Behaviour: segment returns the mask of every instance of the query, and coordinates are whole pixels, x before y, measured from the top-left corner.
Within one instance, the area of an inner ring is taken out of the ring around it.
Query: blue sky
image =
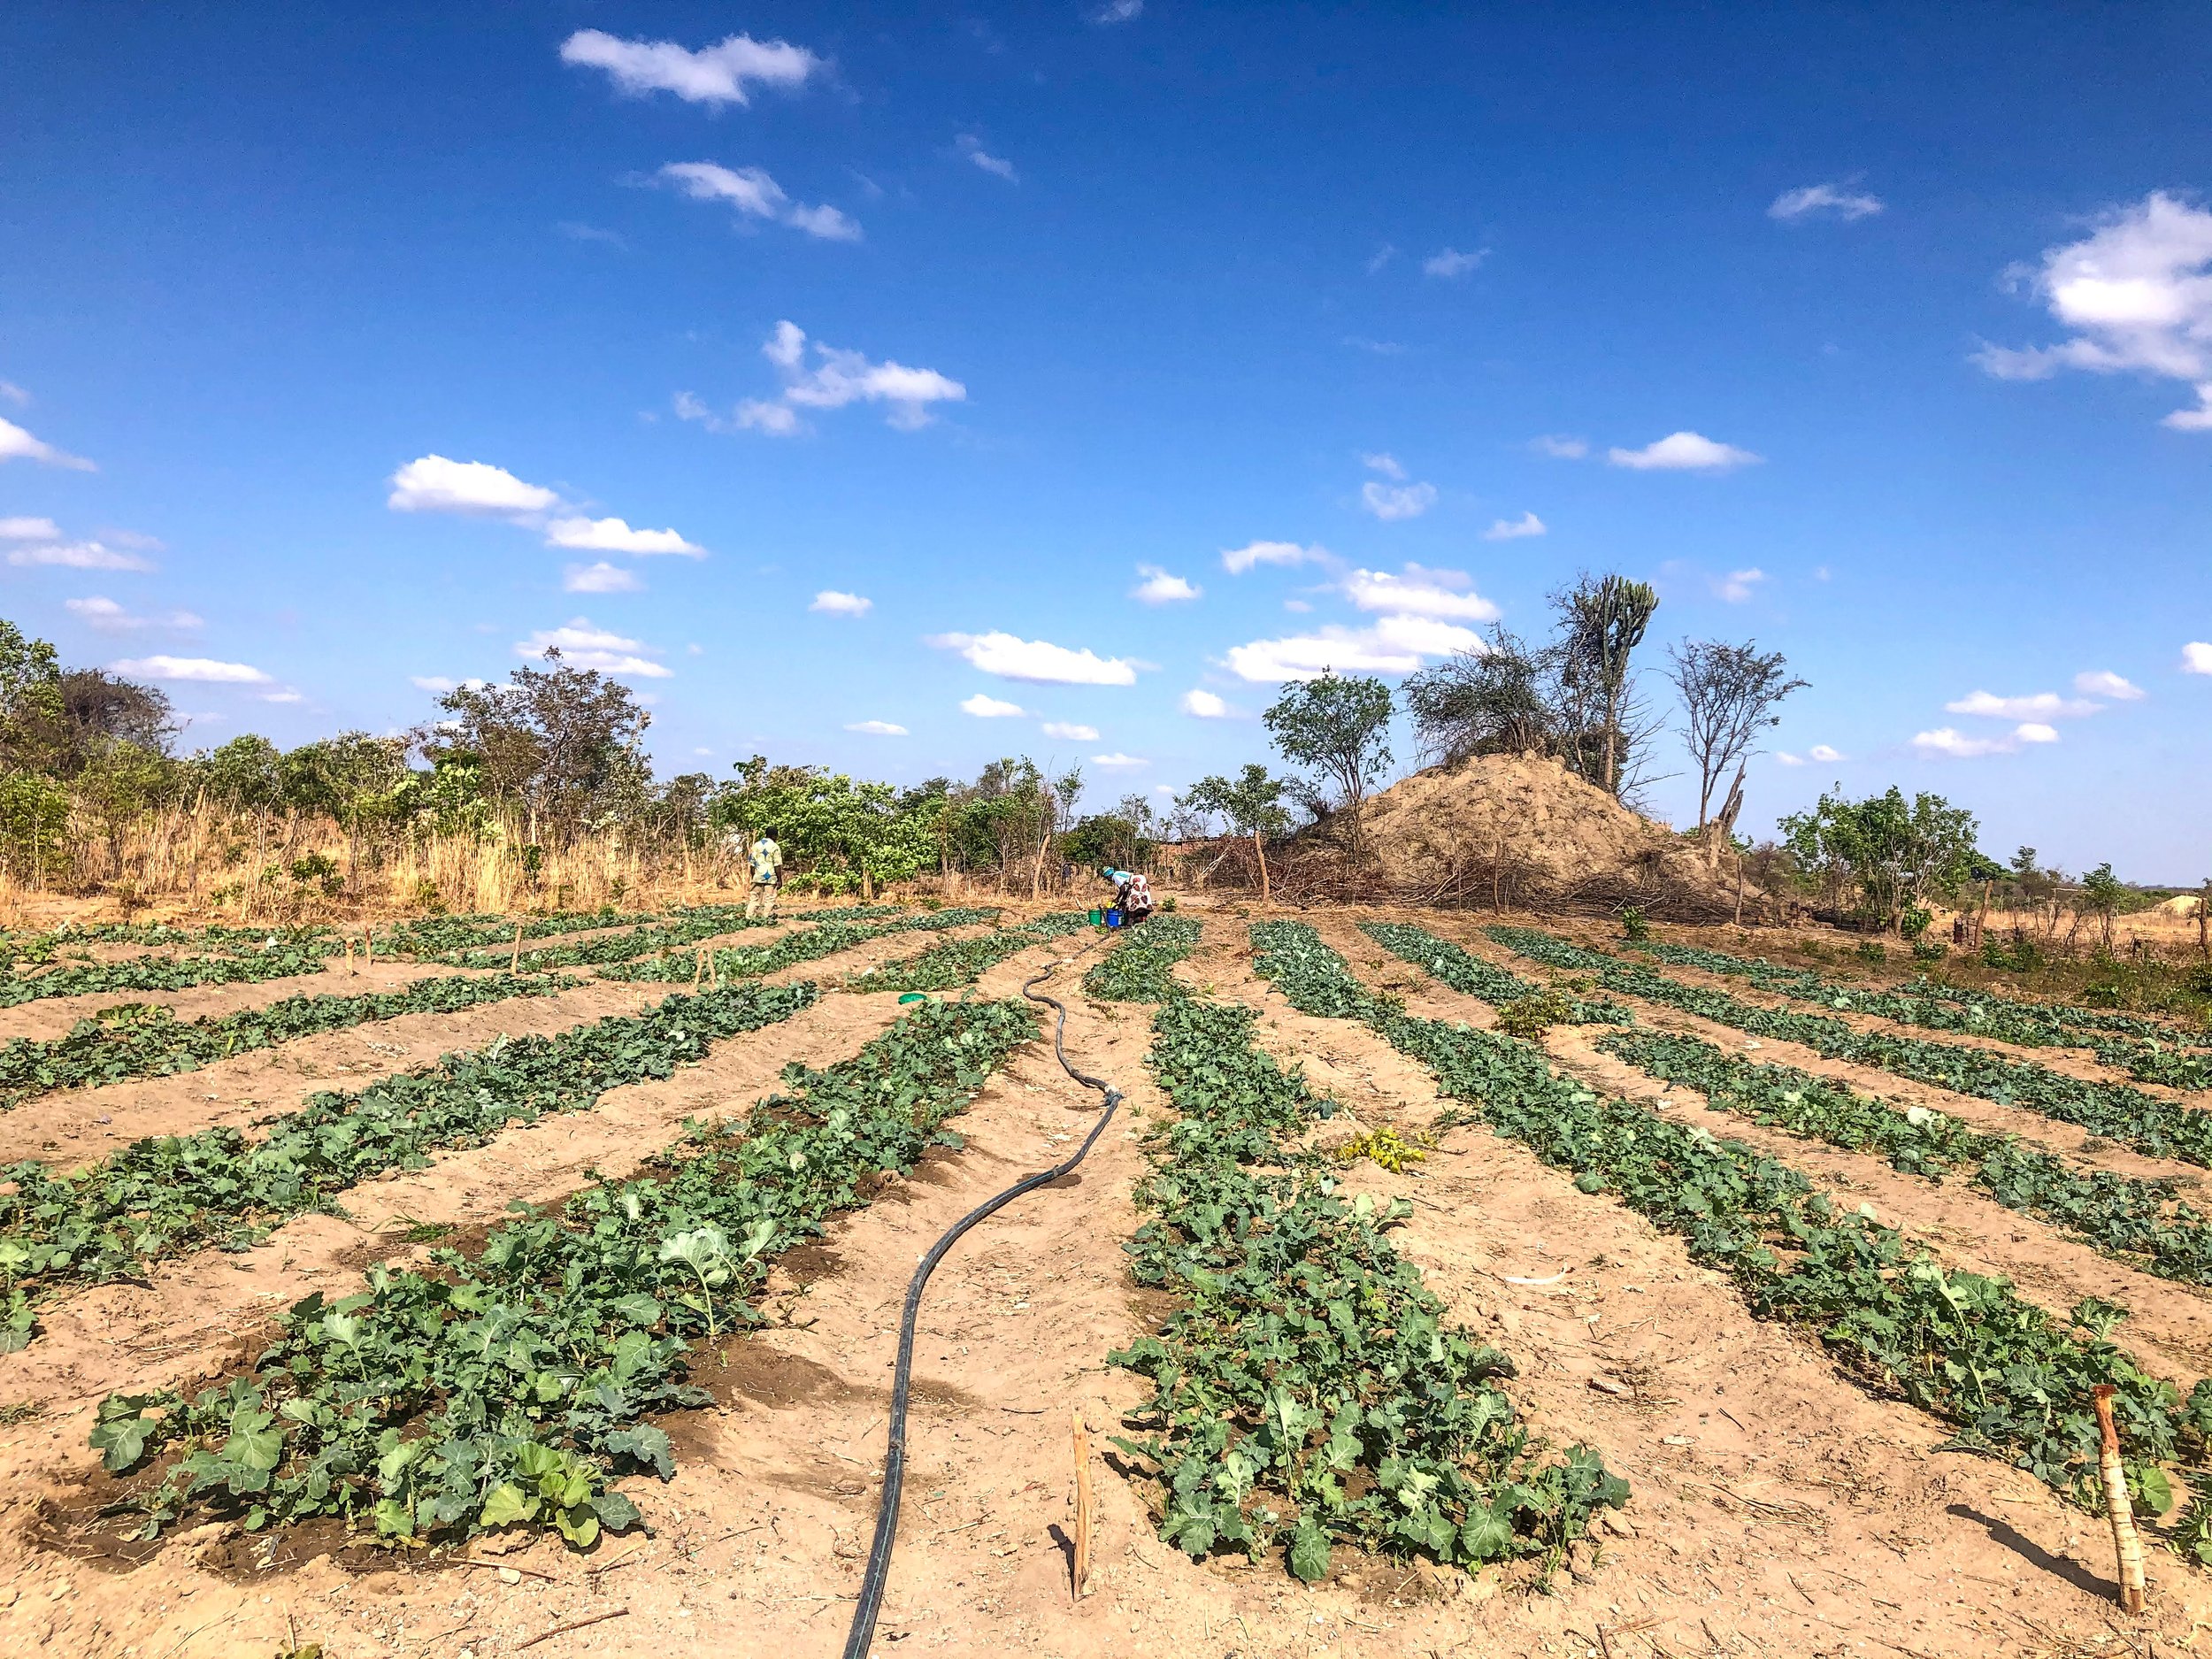
[[[2173,882],[2211,874],[2212,531],[2212,22],[2200,8],[1487,7],[1123,4],[953,9],[713,4],[233,5],[182,17],[139,6],[22,0],[0,18],[0,612],[56,641],[69,662],[137,664],[194,717],[187,743],[410,725],[434,712],[423,682],[499,676],[549,638],[650,695],[663,774],[766,754],[913,780],[1017,751],[1084,765],[1099,802],[1257,758],[1278,676],[1330,662],[1399,675],[1498,617],[1540,634],[1545,594],[1588,568],[1651,579],[1663,595],[1652,640],[1756,637],[1808,677],[1748,793],[1754,830],[1831,786],[1938,789],[1981,814],[1985,844]],[[1652,798],[1681,822],[1694,793],[1677,777]]]

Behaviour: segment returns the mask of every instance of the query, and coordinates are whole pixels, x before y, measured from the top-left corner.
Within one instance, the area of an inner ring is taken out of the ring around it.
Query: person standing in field
[[[751,871],[751,883],[746,907],[746,917],[773,919],[779,885],[779,871],[784,856],[771,831],[764,829],[757,839],[751,842],[747,853]]]

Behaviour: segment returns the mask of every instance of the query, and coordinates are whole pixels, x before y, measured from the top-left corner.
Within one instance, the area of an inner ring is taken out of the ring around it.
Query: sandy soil
[[[1750,1319],[1730,1287],[1619,1204],[1584,1194],[1524,1152],[1479,1130],[1453,1130],[1417,1173],[1358,1177],[1417,1202],[1399,1241],[1457,1317],[1509,1351],[1522,1368],[1509,1392],[1548,1437],[1593,1443],[1635,1488],[1623,1526],[1544,1596],[1450,1573],[1340,1558],[1340,1576],[1308,1590],[1272,1564],[1190,1563],[1152,1535],[1144,1485],[1096,1463],[1097,1538],[1091,1594],[1077,1603],[1067,1588],[1071,1409],[1108,1431],[1144,1388],[1103,1359],[1159,1316],[1124,1269],[1141,1133],[1164,1110],[1143,1070],[1150,1010],[1094,1006],[1071,995],[1070,1053],[1129,1091],[1128,1114],[1076,1175],[1011,1207],[964,1241],[938,1272],[925,1308],[908,1495],[877,1653],[1281,1656],[2018,1654],[2177,1651],[2212,1609],[2205,1578],[2154,1553],[2152,1616],[2125,1621],[2109,1601],[2109,1540],[2024,1474],[1950,1453],[1932,1419],[1842,1381],[1811,1341]],[[630,1482],[649,1528],[580,1557],[548,1540],[480,1540],[465,1563],[379,1555],[327,1535],[254,1540],[212,1525],[165,1541],[133,1566],[89,1524],[104,1487],[82,1437],[99,1392],[209,1374],[243,1349],[265,1311],[315,1286],[334,1290],[392,1238],[316,1219],[286,1228],[261,1251],[181,1263],[155,1293],[118,1287],[100,1316],[0,1363],[0,1400],[35,1411],[0,1428],[0,1640],[14,1648],[149,1659],[269,1659],[297,1638],[336,1659],[401,1653],[484,1659],[528,1649],[538,1659],[687,1649],[806,1656],[839,1651],[872,1523],[899,1302],[917,1254],[983,1195],[1061,1156],[1097,1109],[1039,1046],[1015,1058],[956,1125],[968,1139],[785,1262],[765,1302],[772,1326],[730,1343],[704,1375],[718,1407],[679,1419],[676,1479]],[[509,1196],[557,1196],[591,1164],[618,1171],[663,1142],[683,1115],[742,1110],[790,1055],[823,1062],[849,1052],[895,1014],[893,998],[836,996],[794,1020],[731,1042],[710,1064],[362,1191],[359,1218],[490,1219]],[[1263,1041],[1329,1084],[1363,1121],[1425,1124],[1439,1107],[1432,1079],[1360,1026],[1296,1016],[1251,976],[1239,917],[1221,914],[1183,977],[1263,1008]],[[1005,995],[1064,946],[1039,947],[986,974],[979,994]]]

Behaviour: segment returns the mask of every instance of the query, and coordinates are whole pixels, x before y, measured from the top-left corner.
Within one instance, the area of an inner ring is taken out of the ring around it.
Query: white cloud
[[[1027,712],[1020,705],[979,693],[963,701],[959,706],[964,712],[974,717],[986,718],[1022,717]]]
[[[32,400],[29,393],[19,385],[6,380],[0,380],[0,397],[20,407],[28,405]]]
[[[1255,541],[1240,549],[1223,550],[1221,557],[1224,568],[1233,574],[1242,574],[1261,565],[1292,566],[1313,563],[1325,563],[1330,556],[1318,543],[1310,547],[1279,541]]]
[[[1423,261],[1422,269],[1425,275],[1435,278],[1455,279],[1477,268],[1488,257],[1489,250],[1485,249],[1468,253],[1448,247]]]
[[[784,382],[780,403],[753,399],[739,403],[730,422],[723,422],[688,392],[676,395],[675,411],[680,419],[701,420],[711,430],[750,429],[780,436],[795,434],[802,426],[797,409],[837,409],[857,402],[885,404],[889,425],[906,431],[927,425],[933,403],[965,401],[965,386],[933,370],[911,368],[891,360],[873,364],[861,353],[812,342],[815,365],[807,366],[808,336],[796,324],[783,319],[762,349]]]
[[[1528,511],[1518,520],[1497,519],[1483,534],[1483,539],[1493,541],[1541,536],[1548,534],[1548,527],[1532,511]]]
[[[1403,481],[1408,476],[1405,468],[1394,456],[1386,452],[1363,454],[1361,460],[1366,467],[1393,480]]]
[[[1282,607],[1285,611],[1296,614],[1309,614],[1315,609],[1311,603],[1301,598],[1292,597],[1285,599],[1282,603]]]
[[[902,726],[880,720],[872,719],[859,722],[847,724],[844,727],[847,731],[871,735],[903,737],[910,734],[908,729]]]
[[[1607,452],[1609,464],[1638,470],[1675,470],[1724,471],[1761,461],[1762,457],[1686,430],[1678,431],[1640,449],[1612,448]]]
[[[1439,496],[1435,487],[1426,482],[1399,486],[1370,480],[1363,485],[1361,495],[1364,509],[1379,519],[1388,522],[1418,517],[1432,507]]]
[[[1782,765],[1792,767],[1797,767],[1805,764],[1805,758],[1786,751],[1776,751],[1774,758]]]
[[[1150,764],[1148,760],[1118,751],[1110,753],[1090,757],[1092,764],[1109,769],[1124,769],[1146,767]]]
[[[1041,728],[1045,735],[1062,740],[1084,742],[1096,741],[1100,734],[1097,728],[1083,724],[1054,721],[1043,723]]]
[[[2073,683],[2075,690],[2091,696],[2102,696],[2116,701],[2137,701],[2145,698],[2147,693],[2117,673],[2108,671],[2084,671],[2075,676]]]
[[[2182,672],[2193,674],[2212,675],[2212,643],[2202,641],[2192,641],[2183,646],[2181,665]]]
[[[640,654],[652,649],[599,627],[586,618],[580,617],[557,628],[534,631],[529,638],[513,646],[516,655],[528,658],[541,656],[548,649],[557,649],[569,666],[615,674],[655,679],[672,677],[672,670]]]
[[[457,688],[456,682],[448,677],[433,675],[410,677],[410,683],[419,689],[434,694],[449,693]]]
[[[1425,657],[1448,656],[1455,651],[1481,652],[1482,641],[1471,630],[1430,618],[1404,615],[1381,617],[1371,626],[1358,630],[1331,624],[1307,634],[1259,641],[1229,649],[1227,665],[1242,679],[1256,683],[1312,680],[1328,672],[1404,673],[1419,668]]]
[[[23,458],[71,470],[96,471],[94,462],[69,454],[39,439],[24,427],[0,417],[0,462],[16,458]]]
[[[1091,14],[1091,21],[1100,25],[1113,25],[1133,21],[1142,14],[1144,0],[1107,0],[1107,3]]]
[[[1828,744],[1816,744],[1807,752],[1813,760],[1827,763],[1841,762],[1847,757],[1839,751]]]
[[[1528,447],[1537,453],[1555,458],[1580,459],[1589,453],[1589,445],[1586,440],[1575,436],[1557,434],[1545,434],[1532,440]]]
[[[1969,758],[2017,752],[2023,744],[2057,743],[2060,735],[2055,727],[2040,722],[2025,722],[2016,726],[2012,733],[1998,738],[1970,738],[1948,726],[1915,734],[1911,745],[1924,755]]]
[[[403,465],[391,476],[388,507],[399,511],[430,511],[511,517],[544,512],[558,505],[559,498],[553,490],[526,482],[503,468],[480,462],[457,462],[433,453]]]
[[[603,243],[628,251],[629,243],[618,233],[580,221],[562,220],[556,224],[557,232],[568,239],[581,242]]]
[[[546,545],[569,549],[618,552],[634,556],[675,555],[704,557],[706,549],[687,540],[672,528],[659,530],[634,528],[618,516],[595,519],[581,516],[555,518],[547,525]]]
[[[1453,591],[1466,587],[1469,579],[1462,572],[1426,570],[1410,565],[1405,577],[1364,569],[1352,571],[1343,580],[1340,591],[1360,611],[1479,621],[1496,620],[1502,614],[1495,604],[1472,591]]]
[[[625,40],[596,29],[584,29],[569,35],[559,50],[564,63],[604,70],[619,90],[637,96],[664,90],[685,101],[714,105],[749,103],[749,83],[795,89],[824,67],[824,60],[807,50],[780,41],[757,42],[744,35],[731,35],[714,45],[693,50],[666,41]]]
[[[872,600],[858,595],[837,590],[823,590],[817,593],[808,608],[810,611],[832,615],[856,617],[865,616],[872,610]]]
[[[1229,719],[1250,718],[1247,711],[1233,705],[1213,692],[1202,688],[1194,688],[1184,693],[1179,706],[1186,715],[1202,719]]]
[[[2098,712],[2102,705],[2090,700],[2062,698],[2054,691],[2003,697],[1978,688],[1965,696],[1945,704],[1947,712],[2020,720],[2078,718]]]
[[[59,541],[62,533],[55,520],[47,518],[20,516],[0,518],[0,541]]]
[[[1715,591],[1725,603],[1737,603],[1747,602],[1754,595],[1757,586],[1768,580],[1763,570],[1755,567],[1729,572],[1715,584]]]
[[[1130,596],[1146,604],[1156,605],[1197,600],[1203,591],[1183,577],[1171,575],[1160,566],[1149,565],[1138,565],[1137,569],[1143,580],[1131,591]]]
[[[974,134],[962,134],[956,139],[956,145],[961,154],[979,169],[1011,182],[1018,182],[1018,174],[1013,164],[987,151]]]
[[[304,701],[303,695],[298,691],[288,688],[257,695],[259,701],[275,704],[288,704],[299,703]]]
[[[271,683],[271,676],[250,665],[207,659],[155,655],[142,658],[120,660],[110,665],[112,672],[127,677],[172,681],[259,685]]]
[[[795,203],[766,171],[757,166],[734,169],[704,161],[665,164],[657,175],[695,200],[726,203],[742,215],[787,225],[823,240],[859,241],[864,237],[861,227],[838,209],[828,205],[809,206]]]
[[[2212,431],[2212,213],[2161,192],[2153,192],[2139,204],[2112,211],[2089,237],[2045,250],[2039,268],[2014,272],[2046,304],[2054,319],[2076,333],[2054,347],[2017,349],[1985,345],[1974,358],[1996,379],[2041,380],[2065,367],[2096,373],[2135,372],[2191,382],[2198,405],[2170,412],[2162,423],[2175,430]]]
[[[1788,222],[1816,215],[1832,215],[1849,222],[1882,212],[1886,205],[1873,195],[1852,191],[1834,183],[1822,183],[1789,190],[1778,196],[1767,211],[1770,218]]]
[[[152,563],[135,554],[117,550],[94,540],[79,542],[26,545],[11,549],[6,561],[16,567],[58,566],[74,569],[145,572],[156,569]]]
[[[997,677],[1035,683],[1123,686],[1134,684],[1137,665],[1129,659],[1100,657],[1088,649],[1074,649],[1040,641],[1025,641],[1001,630],[977,635],[956,633],[930,636],[925,641],[936,648],[956,650],[977,669]]]
[[[588,565],[572,565],[566,567],[563,585],[564,591],[576,593],[607,594],[641,591],[643,584],[634,572],[603,560]]]
[[[204,626],[203,618],[189,611],[179,611],[164,617],[133,616],[121,604],[104,595],[65,599],[64,607],[96,629],[106,632],[125,632],[150,628],[158,628],[188,631]]]

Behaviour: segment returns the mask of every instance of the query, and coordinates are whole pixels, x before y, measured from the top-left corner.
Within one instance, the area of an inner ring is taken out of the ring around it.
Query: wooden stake
[[[1071,1586],[1073,1598],[1079,1601],[1085,1594],[1089,1575],[1092,1539],[1092,1495],[1090,1478],[1090,1452],[1088,1429],[1079,1407],[1071,1412],[1071,1438],[1074,1468],[1074,1514],[1072,1545]]]
[[[699,991],[705,972],[706,954],[703,947],[695,949],[695,973],[690,991],[695,995]]]
[[[524,933],[524,922],[518,918],[511,956],[511,974],[518,972],[518,961]]]
[[[365,935],[363,943],[365,968],[372,970],[373,966],[373,929],[365,924]]]
[[[343,940],[345,969],[348,977],[356,977],[357,972],[355,965],[353,942],[349,937]]]
[[[2144,1558],[2139,1539],[2134,1525],[2121,1456],[2121,1450],[2110,1401],[2116,1390],[2114,1385],[2103,1384],[2093,1388],[2093,1399],[2101,1432],[2100,1465],[2108,1515],[2115,1540],[2122,1605],[2131,1614],[2143,1612],[2146,1600]]]
[[[1270,878],[1263,848],[1262,832],[1256,828],[1253,833],[1253,837],[1262,884],[1263,907],[1271,902],[1271,891]]]

